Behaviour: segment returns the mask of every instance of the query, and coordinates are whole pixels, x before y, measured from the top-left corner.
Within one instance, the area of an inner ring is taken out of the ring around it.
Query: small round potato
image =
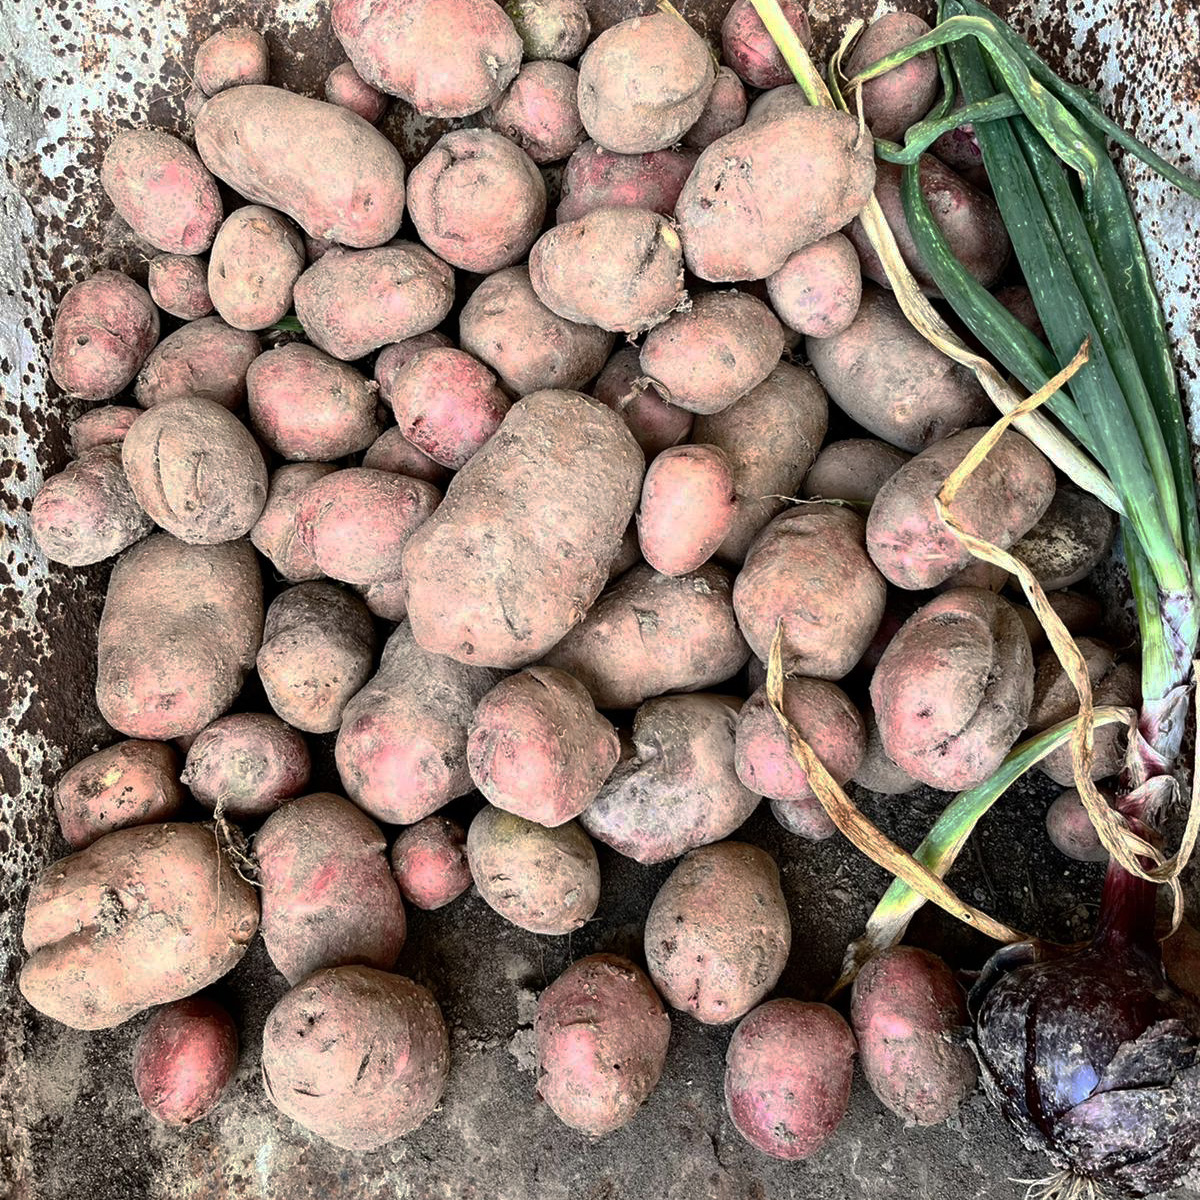
[[[345,62],[334,68],[326,78],[324,89],[324,98],[328,102],[350,110],[372,124],[377,123],[383,115],[389,103],[388,97],[362,79],[351,63]]]
[[[769,297],[777,315],[789,328],[806,335],[821,338],[833,336],[849,327],[858,311],[862,293],[862,274],[859,257],[854,244],[841,232],[834,233],[793,253],[779,270],[769,276],[766,282]]]
[[[280,320],[292,308],[293,288],[305,265],[304,241],[296,229],[282,214],[258,205],[248,205],[234,211],[224,221],[213,242],[208,271],[208,292],[219,315],[232,327],[247,330],[262,330]]]
[[[148,291],[158,307],[174,316],[190,321],[212,314],[214,307],[208,290],[207,265],[203,259],[194,255],[160,254],[150,261],[148,269]]]
[[[667,449],[687,440],[693,427],[694,415],[665,401],[641,370],[639,349],[628,345],[613,355],[592,386],[592,395],[622,417],[649,461]]]
[[[856,1042],[848,1024],[837,1011],[825,1004],[779,999],[758,1006],[737,1025],[727,1050],[724,1089],[728,1114],[742,1137],[756,1148],[778,1159],[808,1158],[826,1144],[845,1115],[851,1090]]]
[[[428,456],[409,441],[398,427],[394,426],[385,430],[369,447],[363,457],[361,465],[366,468],[393,473],[424,480],[443,489],[454,473]]]
[[[722,57],[745,83],[758,89],[771,89],[795,82],[794,76],[750,0],[735,0],[724,19],[721,28]],[[798,0],[782,0],[781,8],[785,19],[807,50],[813,47],[807,11]]]
[[[627,1125],[657,1085],[665,1062],[670,1034],[670,1021],[648,977],[630,961],[612,954],[595,954],[573,963],[539,997],[534,1026],[538,1067],[538,1093],[563,1123],[595,1138]]]
[[[907,453],[877,439],[849,439],[830,443],[824,447],[805,476],[800,495],[807,499],[841,500],[861,504],[871,504],[884,483],[912,457]]]
[[[862,85],[861,93],[862,111],[866,123],[876,138],[900,143],[909,127],[928,113],[939,90],[938,62],[932,52],[925,52]],[[843,68],[846,78],[852,77],[878,61],[930,32],[930,26],[918,15],[908,12],[896,12],[883,15],[871,22],[858,41]]]
[[[487,804],[476,816],[468,829],[467,852],[473,879],[482,897],[498,913],[516,926],[534,933],[556,935],[567,934],[585,924],[595,914],[600,892],[600,872],[595,850],[586,833],[573,821],[550,829]]]
[[[547,60],[561,62],[571,62],[580,55],[588,42],[591,26],[587,7],[584,0],[508,0],[505,8],[523,42],[525,59],[529,61]]]
[[[1093,495],[1069,483],[1060,483],[1049,506],[1037,523],[1012,545],[1011,553],[1031,570],[1045,591],[1056,591],[1080,582],[1110,553],[1118,523],[1115,514]]]
[[[297,520],[300,497],[305,489],[334,471],[336,467],[326,463],[292,463],[279,467],[270,476],[267,499],[262,512],[248,535],[257,550],[266,557],[279,575],[288,582],[295,583],[321,578],[322,572],[298,536]]]
[[[556,209],[556,222],[560,225],[574,221],[599,208],[626,207],[645,209],[668,216],[672,213],[681,190],[695,163],[695,155],[672,148],[636,155],[616,154],[589,140],[572,153],[565,167],[561,198]]]
[[[458,823],[439,815],[431,815],[402,830],[392,848],[390,856],[391,869],[404,900],[423,910],[437,910],[455,899],[471,886],[472,878],[466,851],[466,833]]]
[[[718,70],[712,91],[700,116],[682,139],[684,147],[699,151],[742,125],[747,115],[748,105],[745,88],[737,73],[730,66],[720,66]]]
[[[645,952],[651,978],[668,1003],[706,1024],[726,1024],[740,1019],[772,990],[784,968],[791,945],[791,927],[775,861],[761,849],[742,843],[727,841],[695,849],[684,858],[658,890],[645,924]]]
[[[139,408],[128,406],[105,405],[84,412],[69,425],[70,449],[72,455],[78,459],[90,450],[109,445],[120,445],[133,422],[142,413]]]
[[[246,377],[251,364],[261,352],[261,344],[256,332],[233,329],[216,315],[185,324],[166,337],[149,355],[137,378],[135,396],[141,407],[148,408],[165,401],[193,398],[209,400],[232,410],[239,408],[246,397]]]
[[[247,27],[231,27],[220,30],[205,40],[196,51],[193,69],[193,82],[209,97],[229,88],[242,85],[267,83],[270,71],[269,52],[266,41],[258,31]]]
[[[724,452],[713,445],[687,445],[667,448],[652,461],[645,477],[637,521],[640,549],[647,563],[664,575],[677,576],[695,571],[712,556],[733,526],[737,501],[732,470]]]
[[[1101,841],[1076,788],[1069,788],[1061,793],[1049,806],[1045,817],[1047,833],[1052,843],[1062,854],[1076,861],[1098,863],[1108,862],[1109,853]]]
[[[512,140],[538,165],[559,162],[566,159],[587,140],[577,107],[578,73],[562,62],[536,61],[525,65],[507,91],[490,108],[487,119],[492,128]]]

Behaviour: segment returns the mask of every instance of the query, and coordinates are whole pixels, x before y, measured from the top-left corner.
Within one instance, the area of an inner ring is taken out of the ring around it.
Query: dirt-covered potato
[[[960,431],[932,445],[896,471],[878,490],[867,521],[866,538],[872,561],[891,584],[911,590],[930,589],[973,563],[972,555],[936,511],[936,496],[947,478],[988,431],[981,427]],[[1056,482],[1053,466],[1031,442],[1015,431],[1007,429],[959,490],[953,504],[953,515],[970,533],[1006,549],[1039,521],[1054,497]]]
[[[701,115],[684,136],[682,140],[684,147],[699,151],[741,126],[746,118],[748,103],[745,89],[737,73],[730,66],[720,66],[714,84]]]
[[[148,291],[156,305],[169,314],[189,321],[201,318],[213,313],[213,304],[208,290],[207,275],[208,269],[205,260],[195,255],[159,254],[150,261],[148,268]]]
[[[213,243],[208,270],[208,291],[217,312],[231,327],[250,330],[267,329],[291,310],[294,285],[305,265],[305,251],[303,239],[292,224],[279,213],[258,205],[247,205],[231,213],[221,226]]]
[[[538,1070],[538,1093],[563,1123],[595,1138],[627,1124],[657,1085],[666,1058],[671,1023],[648,977],[630,961],[614,954],[595,954],[572,963],[539,997],[534,1025]]]
[[[309,236],[328,238],[343,246],[358,248],[379,246],[395,236],[400,226],[404,205],[404,162],[394,145],[365,120],[346,109],[275,87],[249,85],[226,90],[206,103],[194,122],[197,151],[210,171],[251,202],[273,208],[293,219]]]
[[[727,570],[708,562],[691,574],[675,577],[660,574],[647,565],[637,565],[620,577],[597,601],[582,622],[569,632],[545,657],[545,663],[571,673],[585,685],[599,708],[634,708],[647,699],[674,691],[697,691],[728,680],[745,664],[750,652],[737,626],[732,603],[732,580]]]
[[[193,68],[193,81],[208,97],[232,87],[251,84],[265,84],[269,77],[269,50],[266,41],[258,31],[244,26],[222,28],[201,43],[196,52]]]
[[[625,421],[649,462],[663,451],[687,440],[693,427],[694,415],[665,401],[644,375],[641,368],[639,350],[633,346],[626,346],[613,355],[593,384],[591,391],[595,398],[619,414]]]
[[[422,479],[443,489],[453,474],[451,470],[430,458],[410,442],[398,427],[392,426],[379,435],[363,455],[362,467]]]
[[[740,782],[734,768],[734,741],[739,702],[733,698],[708,694],[692,694],[652,699],[638,709],[630,739],[623,741],[621,759],[593,802],[580,816],[580,824],[594,837],[640,863],[665,862],[699,846],[716,842],[734,832],[753,812],[761,797]]]
[[[136,401],[145,409],[169,400],[188,399],[205,399],[236,410],[246,398],[246,379],[249,368],[262,349],[258,335],[254,331],[235,330],[218,317],[212,316],[189,322],[170,334],[150,353],[138,375],[135,390]]]
[[[163,740],[196,734],[225,711],[240,691],[259,646],[263,627],[262,580],[255,552],[247,540],[208,546],[191,546],[165,533],[153,534],[126,552],[113,568],[99,628],[96,694],[100,714],[114,728],[130,737]]]
[[[918,786],[918,781],[893,762],[884,749],[873,709],[868,707],[863,714],[863,718],[866,734],[863,756],[852,778],[854,783],[873,792],[887,796],[904,794]]]
[[[277,717],[266,713],[239,713],[223,716],[201,731],[189,747],[181,780],[200,804],[211,810],[220,809],[223,815],[234,820],[253,819],[270,813],[302,792],[308,783],[312,764],[304,738]]]
[[[578,74],[574,69],[558,61],[535,61],[525,65],[503,96],[493,103],[487,115],[489,125],[516,144],[538,165],[566,160],[588,138],[580,119],[577,102]]]
[[[389,395],[390,384],[414,356],[426,350],[445,348],[452,348],[455,343],[445,334],[435,329],[388,345],[381,350],[375,359],[374,378],[380,389],[381,398],[390,404]]]
[[[191,147],[160,128],[124,129],[113,140],[106,151],[100,173],[100,182],[119,216],[127,222],[137,236],[162,252],[188,255],[203,253],[210,248],[224,212],[214,177]]]
[[[1069,788],[1061,793],[1048,807],[1045,820],[1048,837],[1057,849],[1066,856],[1076,861],[1097,863],[1108,862],[1109,853],[1102,843],[1076,788]]]
[[[762,849],[742,843],[727,841],[693,850],[681,861],[656,894],[645,924],[645,952],[650,975],[660,993],[671,1006],[686,1012],[705,1024],[727,1024],[740,1019],[773,989],[786,963],[791,943],[791,927],[776,864]]]
[[[758,89],[770,89],[794,82],[794,76],[750,0],[735,0],[725,17],[721,27],[722,57],[745,83]],[[782,0],[781,7],[784,18],[806,48],[812,50],[812,41],[807,11],[799,0]]]
[[[89,451],[103,446],[120,445],[133,422],[140,414],[141,410],[133,406],[105,405],[85,411],[69,425],[70,452],[77,459]]]
[[[525,59],[532,61],[545,60],[569,62],[577,58],[586,46],[592,29],[585,0],[508,0],[505,8],[523,42]]]
[[[492,0],[404,0],[381,6],[373,0],[334,0],[332,7],[333,29],[356,70],[371,86],[409,102],[421,116],[446,118],[469,116],[487,107],[509,86],[521,66],[523,43],[507,14]]]
[[[179,762],[175,750],[167,743],[132,739],[119,742],[88,756],[73,766],[60,777],[54,792],[54,808],[64,839],[73,850],[83,849],[105,834],[121,828],[170,820],[180,809],[185,796],[178,782]]]
[[[627,207],[645,209],[668,216],[673,212],[680,192],[696,161],[695,154],[671,148],[636,155],[618,154],[604,148],[592,140],[582,144],[569,158],[564,173],[561,198],[556,211],[556,222],[561,225],[574,221],[599,208]]]
[[[869,961],[855,979],[851,1001],[851,1019],[866,1080],[879,1101],[908,1124],[927,1125],[939,1123],[952,1115],[975,1088],[978,1073],[974,1055],[959,1034],[969,1025],[965,998],[949,967],[937,956],[912,946],[897,946],[882,952]]]
[[[71,286],[56,311],[50,353],[50,375],[64,392],[90,401],[107,400],[119,394],[134,378],[158,340],[160,325],[158,311],[148,292],[128,276],[115,271],[101,271]]]
[[[336,1147],[359,1151],[376,1149],[416,1129],[433,1112],[441,1098],[449,1069],[449,1041],[442,1014],[430,992],[407,978],[362,966],[346,966],[319,971],[286,994],[268,1014],[263,1036],[262,1067],[265,1094],[282,1113]]]
[[[442,816],[432,815],[401,831],[390,853],[391,869],[404,900],[423,910],[434,910],[445,906],[468,889],[473,881],[466,853],[466,833],[458,823]]]
[[[622,421],[608,409],[580,393],[545,390],[524,398],[511,408],[499,434],[486,444],[450,482],[444,502],[408,543],[402,561],[413,633],[423,649],[465,662],[512,668],[535,662],[581,620],[604,586],[609,566],[636,506],[644,467],[643,455]]]
[[[740,1135],[759,1150],[779,1159],[809,1158],[829,1141],[846,1112],[852,1083],[856,1040],[844,1018],[829,1005],[779,998],[759,1006],[746,1016],[736,1028],[727,1049],[724,1088],[727,1110]]]
[[[637,523],[641,553],[650,565],[663,574],[677,576],[696,570],[712,556],[731,530],[738,506],[732,468],[725,452],[714,446],[688,445],[667,448],[652,461],[645,477]]]
[[[733,469],[737,506],[733,525],[716,553],[717,559],[735,566],[742,563],[753,540],[768,522],[786,507],[786,497],[795,496],[826,435],[829,403],[821,386],[808,371],[781,361],[765,381],[728,409],[696,419],[692,441],[715,446],[725,453]]]
[[[858,254],[853,243],[841,232],[831,234],[793,253],[778,270],[767,278],[766,285],[771,304],[781,320],[792,330],[813,337],[828,337],[846,330],[856,316],[862,296],[862,273]]]
[[[912,457],[907,453],[876,439],[848,439],[829,443],[822,450],[804,478],[801,494],[806,499],[842,500],[862,504],[872,503],[883,484]]]
[[[494,806],[548,827],[558,826],[579,815],[590,804],[621,754],[618,738],[611,724],[599,713],[585,687],[565,672],[546,667],[531,667],[502,681],[480,701],[472,720],[467,745],[467,760],[473,782]]]
[[[1025,727],[1033,699],[1034,667],[1028,636],[1016,611],[1004,599],[981,589],[963,588],[946,591],[917,611],[892,639],[875,670],[870,689],[884,751],[895,764],[918,780],[948,792],[969,788],[987,778],[1000,764]]]
[[[381,119],[390,101],[387,96],[363,80],[351,63],[345,62],[334,68],[325,79],[324,98],[327,102],[348,109],[373,125]]]
[[[794,252],[842,228],[857,215],[871,194],[875,176],[870,140],[859,138],[857,122],[848,114],[825,108],[808,108],[740,128],[714,142],[703,151],[680,195],[675,212],[689,270],[709,281],[764,279],[778,271]]]
[[[299,500],[304,490],[336,469],[329,463],[287,463],[274,471],[269,478],[267,499],[261,514],[248,535],[255,548],[269,560],[273,568],[284,580],[294,583],[320,578],[322,572],[298,536],[297,520]]]
[[[534,933],[556,935],[566,934],[584,925],[595,914],[600,892],[600,872],[594,846],[578,824],[572,821],[550,829],[487,804],[474,818],[467,833],[467,851],[472,877],[483,899],[499,914],[518,927]]]
[[[147,1008],[189,996],[219,979],[238,963],[258,928],[259,907],[255,889],[236,872],[210,829],[198,824],[165,823],[132,827],[111,832],[79,852],[46,867],[32,886],[25,913],[22,945],[29,956],[17,981],[24,998],[38,1011],[78,1030],[111,1029]]]
[[[928,113],[939,91],[939,75],[937,61],[932,52],[925,52],[863,85],[861,91],[862,112],[866,123],[876,138],[901,143],[908,128]],[[843,68],[846,77],[850,78],[887,56],[930,32],[930,26],[918,15],[908,12],[895,12],[882,15],[870,23],[856,43]]]
[[[35,497],[30,512],[30,525],[35,541],[48,559],[71,566],[85,566],[111,557],[152,532],[155,523],[138,503],[122,468],[122,454],[120,445],[104,445],[86,451],[59,473],[48,478]]]
[[[1010,547],[1011,553],[1029,568],[1046,591],[1055,591],[1080,582],[1108,556],[1117,530],[1117,519],[1113,511],[1091,494],[1069,483],[1061,482],[1049,506],[1038,521]]]

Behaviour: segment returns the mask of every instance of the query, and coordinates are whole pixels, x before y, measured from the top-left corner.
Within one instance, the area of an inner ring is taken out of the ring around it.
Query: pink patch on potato
[[[445,906],[471,887],[472,878],[466,852],[466,832],[458,823],[442,816],[431,815],[401,831],[390,853],[391,868],[404,900],[423,910],[434,910]]]
[[[563,62],[545,60],[527,63],[505,93],[493,103],[487,115],[488,124],[514,142],[537,164],[555,163],[567,158],[588,138],[580,119],[577,101],[578,73]]]
[[[349,110],[372,124],[377,123],[386,110],[390,102],[388,97],[362,79],[350,62],[335,67],[326,78],[324,90],[326,101]]]
[[[712,556],[732,527],[737,501],[731,467],[725,453],[713,445],[674,446],[661,452],[650,465],[643,484],[641,504],[637,519],[641,552],[648,563],[662,574],[679,576],[697,569]]]

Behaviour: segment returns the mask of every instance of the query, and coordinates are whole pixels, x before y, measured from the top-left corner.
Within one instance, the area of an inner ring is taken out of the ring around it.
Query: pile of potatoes
[[[409,918],[475,889],[506,920],[537,935],[567,935],[594,917],[602,890],[596,841],[642,863],[678,862],[645,916],[644,967],[607,953],[577,961],[541,995],[536,1022],[540,1094],[565,1123],[594,1136],[628,1123],[661,1076],[673,1011],[733,1029],[725,1087],[731,1119],[751,1144],[784,1159],[814,1154],[844,1115],[856,1052],[879,1098],[905,1121],[942,1121],[975,1084],[971,1055],[946,1037],[966,1020],[958,984],[939,959],[904,947],[879,958],[858,979],[850,1012],[772,995],[792,948],[792,925],[772,858],[732,837],[765,796],[784,829],[816,841],[835,830],[765,698],[763,661],[781,628],[786,714],[837,781],[900,797],[919,783],[954,791],[985,779],[1020,736],[1071,714],[1072,692],[1004,576],[973,561],[935,512],[934,494],[994,417],[977,383],[908,326],[855,219],[874,190],[920,280],[895,178],[848,115],[807,107],[748,1],[732,3],[715,50],[671,11],[593,29],[581,0],[334,1],[332,26],[347,55],[320,100],[271,86],[266,44],[255,30],[224,29],[196,52],[191,142],[146,127],[117,134],[99,176],[117,214],[150,250],[147,286],[107,269],[74,284],[58,306],[49,368],[72,412],[70,465],[47,481],[32,507],[32,532],[48,558],[77,568],[116,557],[99,630],[96,700],[119,740],[69,769],[54,797],[69,856],[47,869],[28,899],[21,991],[39,1011],[79,1029],[106,1029],[155,1008],[133,1064],[138,1095],[165,1122],[195,1121],[217,1102],[238,1058],[233,1023],[200,992],[234,967],[257,932],[289,986],[263,1033],[263,1090],[280,1111],[339,1147],[371,1149],[413,1130],[435,1109],[451,1067],[446,1025],[430,991],[395,973]],[[1107,553],[1115,524],[1017,432],[1006,432],[956,501],[964,525],[1028,561],[1072,629],[1093,633],[1097,606],[1070,590]],[[987,192],[932,156],[922,169],[948,237],[984,284],[1009,283],[1007,238]],[[864,89],[865,120],[896,140],[937,98],[937,65],[926,55]],[[394,102],[453,123],[411,170],[374,124]],[[1098,702],[1134,702],[1136,668],[1098,639],[1083,642]],[[901,13],[879,19],[857,43],[855,68],[920,35],[924,22]],[[313,791],[311,747],[328,738],[341,788]],[[1112,726],[1097,735],[1096,776],[1116,771],[1122,750]],[[466,830],[439,811],[474,791],[485,801]],[[271,711],[248,711],[239,697],[254,674]],[[807,42],[805,10],[789,0],[786,15]],[[1070,765],[1059,754],[1042,769],[1066,784]],[[1069,802],[1051,824],[1081,834]]]

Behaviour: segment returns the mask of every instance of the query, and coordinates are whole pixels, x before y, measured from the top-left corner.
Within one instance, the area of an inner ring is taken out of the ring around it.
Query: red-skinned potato
[[[872,503],[883,484],[912,457],[907,453],[876,439],[849,439],[830,443],[823,448],[804,478],[801,494],[806,499],[841,500],[866,504]]]
[[[932,52],[925,52],[863,85],[860,93],[864,120],[876,138],[900,142],[909,127],[928,113],[939,90],[938,62]],[[930,32],[930,26],[915,13],[900,12],[886,14],[871,22],[858,40],[843,69],[845,76],[850,78],[887,56]]]
[[[305,489],[336,470],[330,463],[286,463],[270,475],[266,504],[248,536],[256,549],[268,559],[276,572],[284,579],[293,583],[320,578],[322,572],[298,536],[297,518],[300,497]]]
[[[83,849],[105,834],[121,828],[170,820],[182,806],[184,794],[178,782],[179,761],[175,750],[167,743],[132,739],[119,742],[82,759],[62,775],[54,790],[54,806],[63,837],[73,850]]]
[[[187,1126],[207,1116],[218,1104],[236,1069],[238,1054],[237,1028],[227,1010],[212,1000],[191,997],[156,1009],[134,1048],[133,1081],[141,1103],[152,1116],[171,1126]]]
[[[730,66],[720,66],[714,84],[701,115],[684,136],[682,140],[685,147],[698,151],[742,125],[746,117],[748,105],[745,89],[737,73]]]
[[[50,375],[64,392],[90,401],[105,400],[116,396],[132,381],[157,342],[160,328],[159,314],[148,292],[133,280],[117,271],[100,271],[72,286],[56,310],[50,355]]]
[[[767,278],[766,284],[771,303],[780,319],[792,330],[812,337],[828,337],[843,331],[853,322],[861,300],[862,290],[862,273],[858,254],[853,243],[841,232],[831,234],[793,253],[779,269]]]
[[[705,1024],[727,1024],[741,1018],[771,991],[785,966],[791,943],[791,927],[775,861],[762,850],[744,843],[726,841],[691,851],[661,886],[652,904],[645,926],[645,950],[649,973],[661,995],[673,1007],[686,1012]]]
[[[304,241],[293,225],[279,213],[258,205],[247,205],[230,214],[216,235],[209,260],[208,291],[217,312],[231,327],[250,330],[267,329],[291,310],[294,285],[305,265]]]
[[[433,910],[443,907],[471,887],[472,879],[466,852],[466,832],[455,821],[433,814],[401,831],[390,853],[391,869],[404,900],[423,910]]]
[[[129,406],[105,405],[85,412],[70,423],[69,432],[71,454],[77,458],[82,457],[86,452],[103,446],[120,445],[134,420],[140,415],[141,409]]]
[[[111,726],[130,737],[161,740],[194,735],[229,708],[254,662],[263,630],[262,580],[254,549],[244,540],[209,546],[191,546],[165,533],[154,534],[123,554],[113,569],[99,626],[96,695],[100,713]]]
[[[150,260],[148,268],[148,291],[158,308],[184,320],[198,319],[213,313],[213,304],[208,290],[206,261],[194,255],[160,254]]]
[[[707,693],[652,699],[638,709],[630,739],[623,741],[621,759],[591,805],[580,815],[580,823],[590,835],[640,863],[666,862],[696,847],[718,841],[736,830],[754,811],[761,797],[740,782],[734,768],[734,734],[740,701]]]
[[[978,1071],[970,1048],[951,1037],[969,1024],[965,998],[948,966],[935,955],[915,947],[901,945],[881,952],[866,964],[855,980],[851,1001],[851,1019],[866,1080],[881,1103],[907,1123],[926,1125],[939,1123],[953,1114],[975,1087]]]
[[[503,680],[482,699],[472,719],[467,745],[467,760],[473,782],[494,806],[550,828],[578,816],[590,804],[617,762],[621,747],[612,725],[598,713],[585,687],[565,672],[546,667],[532,667]]]
[[[613,355],[592,386],[591,394],[622,417],[649,461],[666,449],[687,440],[693,427],[694,414],[667,403],[644,377],[641,367],[639,349],[631,346],[623,348]]]
[[[217,316],[211,316],[185,324],[166,337],[149,355],[137,378],[134,396],[144,409],[169,400],[196,398],[210,400],[232,410],[239,408],[246,396],[246,377],[251,364],[261,352],[261,344],[256,332],[233,329]]]
[[[406,939],[406,921],[401,895],[388,865],[386,840],[378,825],[346,799],[326,792],[294,799],[271,814],[253,840],[259,866],[263,939],[272,961],[292,986],[319,969],[354,964],[391,970]]]
[[[1076,861],[1098,863],[1107,862],[1110,854],[1101,841],[1077,789],[1069,788],[1061,793],[1047,809],[1045,821],[1048,836],[1053,844],[1062,854]]]
[[[593,843],[573,820],[550,829],[487,804],[474,818],[468,830],[467,851],[472,877],[482,897],[497,913],[518,927],[537,934],[562,935],[581,927],[594,915],[600,896],[600,871]]]
[[[110,1029],[149,1007],[187,997],[219,979],[240,960],[258,927],[259,907],[255,889],[240,876],[219,846],[212,828],[194,824],[166,823],[125,828],[104,836],[85,849],[48,866],[33,885],[26,908],[22,943],[29,956],[18,979],[23,996],[39,1011],[75,1029]]]
[[[871,791],[887,796],[904,794],[918,786],[918,781],[893,762],[884,750],[873,708],[867,708],[863,714],[866,736],[864,752],[860,763],[853,776],[854,783]]]
[[[284,996],[268,1015],[263,1037],[262,1068],[265,1094],[281,1112],[332,1145],[351,1150],[374,1150],[416,1129],[437,1108],[449,1071],[449,1040],[441,1012],[428,990],[406,978],[359,965],[320,970]]]
[[[673,211],[680,192],[695,163],[695,155],[671,148],[636,155],[618,154],[604,148],[593,141],[587,141],[572,153],[565,168],[561,197],[556,212],[557,225],[572,222],[599,208],[626,207],[645,209],[669,216]]]
[[[732,469],[725,453],[716,446],[688,445],[667,448],[653,460],[646,473],[637,520],[640,550],[647,563],[663,574],[677,576],[696,570],[712,556],[732,528],[738,506]]]
[[[1045,591],[1056,591],[1082,581],[1110,552],[1118,524],[1114,512],[1090,493],[1069,483],[1059,483],[1049,506],[1035,525],[1011,546],[1012,555],[1029,568]]]
[[[388,107],[389,98],[362,79],[351,63],[345,62],[334,68],[326,78],[324,89],[325,101],[347,109],[372,124],[378,122]]]
[[[468,666],[424,650],[415,642],[410,624],[403,621],[387,640],[377,673],[346,705],[336,747],[337,768],[346,792],[363,810],[387,824],[410,824],[436,811],[449,801],[469,792],[473,786],[467,763],[467,745],[470,722],[480,700],[500,681],[498,672],[480,667]]]
[[[208,97],[232,87],[251,84],[265,84],[269,77],[269,51],[266,41],[259,32],[251,28],[238,26],[221,29],[205,40],[197,49],[193,67],[193,81]]]
[[[750,0],[735,0],[725,17],[721,27],[722,57],[746,84],[761,89],[769,89],[792,83],[794,76]],[[807,12],[798,0],[782,0],[781,7],[784,19],[807,49],[811,50],[812,41]]]
[[[731,598],[732,586],[728,571],[708,562],[692,573],[677,577],[664,576],[646,565],[635,566],[618,579],[596,602],[582,622],[569,632],[546,656],[543,662],[572,674],[586,686],[599,708],[633,708],[650,698],[672,691],[698,691],[731,678],[745,663],[750,651],[737,627]]]
[[[591,25],[585,0],[509,0],[505,7],[523,43],[525,60],[530,61],[546,60],[562,62],[570,62],[577,58],[586,46],[591,30]]]
[[[365,585],[359,585],[357,589],[372,614],[385,620],[395,622],[403,621],[407,615],[407,595],[404,578],[401,576],[396,579],[377,582]]]
[[[192,148],[162,129],[126,129],[116,136],[106,151],[100,173],[101,184],[118,213],[139,237],[158,250],[179,254],[200,254],[210,249],[224,211],[214,178]]]
[[[736,1027],[727,1051],[724,1090],[727,1109],[736,1129],[747,1142],[773,1157],[791,1160],[810,1157],[826,1144],[845,1115],[851,1090],[856,1042],[848,1024],[836,1010],[824,1004],[778,999],[762,1004],[747,1015]]]
[[[587,138],[580,117],[577,103],[578,73],[564,63],[553,61],[535,61],[525,65],[503,96],[492,104],[486,119],[491,127],[515,143],[537,164],[555,163],[568,158]]]
[[[666,1059],[671,1023],[648,977],[630,961],[614,954],[596,954],[574,962],[539,997],[534,1026],[538,1066],[538,1093],[563,1123],[595,1138],[628,1124],[658,1083]]]
[[[426,350],[453,347],[453,343],[447,335],[437,330],[432,330],[386,346],[380,351],[375,360],[374,379],[379,384],[382,398],[390,403],[388,399],[391,382],[413,357]]]
[[[432,459],[409,441],[399,427],[394,426],[384,430],[365,452],[362,461],[362,466],[369,469],[388,472],[423,480],[443,489],[454,472]]]

